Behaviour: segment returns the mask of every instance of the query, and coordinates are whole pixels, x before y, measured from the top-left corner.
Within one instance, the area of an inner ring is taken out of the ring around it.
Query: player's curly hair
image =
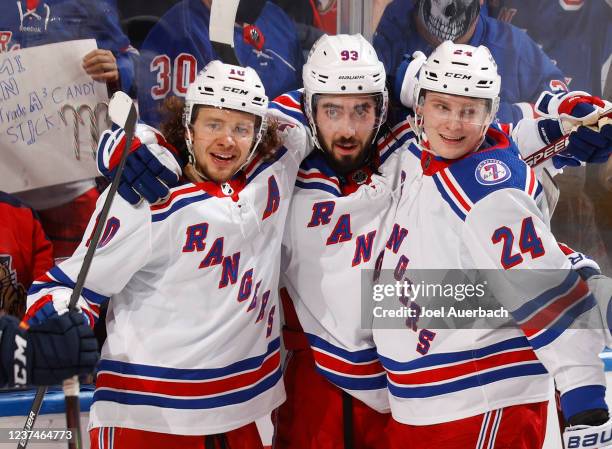
[[[188,161],[188,153],[185,136],[185,129],[182,122],[183,109],[185,103],[183,99],[175,96],[170,96],[165,99],[162,105],[162,115],[163,119],[160,128],[167,141],[175,147],[184,161]],[[283,144],[278,129],[278,121],[268,118],[267,128],[256,150],[258,153],[262,154],[265,160],[272,159],[278,148]],[[194,109],[194,116],[198,110]]]

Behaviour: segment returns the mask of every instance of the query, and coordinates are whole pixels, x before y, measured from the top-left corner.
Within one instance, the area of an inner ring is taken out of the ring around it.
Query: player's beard
[[[324,144],[323,151],[328,162],[335,172],[341,175],[345,175],[357,169],[362,167],[368,162],[369,156],[372,150],[371,145],[372,139],[370,138],[364,143],[359,141],[358,139],[341,139],[343,138],[332,141],[332,149],[335,144],[346,145],[358,145],[359,149],[352,154],[344,155],[335,154]]]
[[[421,20],[429,32],[441,41],[451,40],[453,41],[466,34],[480,11],[480,0],[420,0],[418,13]]]

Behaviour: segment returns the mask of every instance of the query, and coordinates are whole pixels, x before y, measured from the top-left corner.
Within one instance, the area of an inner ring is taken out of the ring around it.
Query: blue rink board
[[[0,391],[0,417],[17,416],[28,416],[36,393],[35,389],[13,391],[7,390]],[[41,411],[41,415],[48,414],[65,413],[65,408],[64,395],[61,387],[50,387],[45,396]],[[93,399],[94,385],[81,386],[80,395],[80,404],[81,412],[88,412],[91,406]]]

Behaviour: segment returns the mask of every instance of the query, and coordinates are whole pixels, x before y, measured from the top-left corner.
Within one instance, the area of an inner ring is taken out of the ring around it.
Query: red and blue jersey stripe
[[[298,187],[304,189],[311,189],[322,190],[336,197],[341,197],[342,195],[340,183],[337,177],[333,176],[329,176],[315,167],[311,168],[300,167],[297,176],[295,184]]]
[[[305,333],[312,349],[317,371],[337,386],[347,390],[374,390],[386,388],[386,378],[385,371],[380,362],[375,347],[356,351],[349,351],[334,345],[316,335]]]
[[[379,356],[388,376],[388,387],[391,394],[401,398],[427,398],[461,391],[512,378],[546,374],[546,370],[537,357],[525,336],[514,338],[476,349],[427,355],[418,359],[407,362],[400,362],[387,357]]]
[[[74,289],[76,283],[59,267],[55,266],[44,275],[35,281],[29,289],[28,295],[44,294],[45,290],[49,290],[59,287]],[[24,319],[30,326],[41,323],[58,312],[54,306],[52,293],[50,290],[50,294],[43,295],[33,304],[29,307]],[[82,309],[89,319],[91,326],[98,319],[101,305],[111,298],[95,292],[89,288],[84,288],[81,294],[90,310]]]
[[[172,190],[169,197],[163,202],[150,206],[152,222],[156,222],[163,221],[175,212],[193,203],[205,200],[212,197],[212,195],[204,191],[198,186],[192,184],[188,184],[171,189]]]
[[[220,368],[198,369],[179,369],[109,360],[101,360],[98,371],[94,401],[107,401],[130,405],[147,405],[165,408],[184,409],[206,409],[229,406],[245,402],[254,398],[276,385],[281,379],[280,354],[280,337],[269,343],[267,350],[264,354],[246,359]]]
[[[415,139],[415,135],[413,131],[409,120],[404,120],[395,125],[391,131],[378,139],[377,144],[377,149],[379,153],[379,158],[380,164],[383,164],[390,155],[395,151],[404,145],[410,140]]]
[[[538,349],[551,343],[577,320],[582,314],[595,307],[596,301],[584,280],[573,270],[569,270],[567,275],[561,284],[546,291],[529,301],[511,313],[520,326],[534,348]]]
[[[541,184],[538,182],[533,170],[520,159],[517,149],[503,134],[494,128],[490,128],[487,135],[489,142],[495,145],[467,155],[455,160],[445,160],[445,164],[441,164],[441,169],[431,174],[438,190],[443,198],[460,219],[464,220],[476,203],[495,191],[508,188],[521,190],[534,199],[543,191]],[[496,183],[484,184],[478,181],[479,165],[488,160],[504,165],[508,173]]]
[[[308,127],[308,122],[301,105],[303,93],[301,90],[295,90],[276,97],[269,105],[270,109],[276,110],[307,127]]]

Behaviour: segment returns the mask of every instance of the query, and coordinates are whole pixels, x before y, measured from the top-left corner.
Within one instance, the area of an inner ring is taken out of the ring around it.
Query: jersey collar
[[[468,153],[460,158],[452,160],[443,158],[435,155],[428,151],[429,146],[429,142],[425,142],[421,145],[425,148],[421,153],[421,165],[424,175],[431,176],[464,159],[471,156],[474,153]],[[478,153],[502,149],[510,147],[510,142],[507,136],[502,132],[493,127],[489,127],[485,136],[485,140],[478,151]]]
[[[223,183],[217,183],[209,180],[194,183],[195,186],[212,196],[220,198],[230,197],[236,203],[239,199],[239,193],[242,191],[246,184],[246,176],[242,171],[238,173],[231,179],[227,182]]]

